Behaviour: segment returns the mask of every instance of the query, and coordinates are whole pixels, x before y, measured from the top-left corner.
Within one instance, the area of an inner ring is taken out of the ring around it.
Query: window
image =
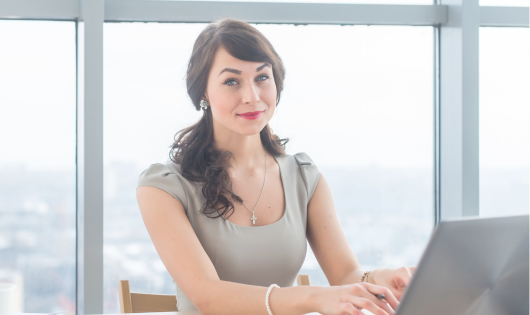
[[[530,84],[530,63],[528,59],[530,52],[530,44],[528,40],[530,33],[529,28],[481,28],[480,33],[480,112],[479,116],[480,136],[480,216],[487,216],[529,214],[529,142],[530,94],[527,89]]]
[[[374,25],[419,23],[423,26],[256,25],[274,44],[286,64],[287,74],[282,101],[271,124],[277,134],[291,139],[287,153],[307,152],[331,185],[337,211],[352,249],[364,267],[415,265],[433,229],[434,199],[433,87],[434,27],[443,30],[451,26],[443,24],[444,6],[422,10],[410,9],[409,4],[432,6],[440,0],[263,0],[269,2],[298,2],[303,10],[311,8],[303,2],[382,4],[398,5],[400,9],[390,17],[387,6],[373,6],[373,15],[367,23]],[[57,6],[54,0],[0,1],[0,225],[0,281],[17,283],[16,312],[76,312],[76,176],[76,61],[81,69],[96,69],[75,56],[77,6]],[[104,43],[104,78],[96,71],[93,80],[104,83],[104,126],[93,124],[104,130],[104,141],[95,144],[104,148],[104,182],[95,184],[105,186],[104,215],[104,306],[94,305],[98,312],[118,313],[118,279],[130,279],[132,291],[173,294],[175,289],[146,232],[136,202],[135,191],[138,174],[152,163],[167,161],[174,133],[196,121],[201,114],[192,108],[185,89],[184,74],[193,41],[206,24],[164,23],[104,23],[104,37],[100,32],[104,8],[100,3],[87,1],[84,10],[89,45]],[[480,54],[471,57],[480,59],[480,117],[465,117],[480,121],[480,216],[493,216],[529,213],[529,99],[528,28],[512,28],[529,25],[516,16],[506,15],[506,6],[529,7],[530,0],[479,0],[480,6],[503,6],[489,9],[487,25],[502,24],[502,28],[480,28]],[[140,20],[168,22],[165,7],[146,0],[131,4],[117,3],[108,12],[114,21]],[[328,284],[310,250],[301,272],[310,274],[313,284]],[[448,53],[468,53],[441,38],[441,60],[447,60]],[[101,293],[102,288],[98,285],[78,291],[81,307],[85,298]],[[207,22],[212,16],[194,8],[189,15]],[[100,122],[101,116],[80,116],[82,123]],[[87,60],[98,60],[99,50],[87,50]],[[297,13],[288,13],[283,21],[297,22]],[[471,23],[462,23],[464,33],[473,34]],[[451,184],[452,179],[441,176],[440,183]],[[341,15],[335,11],[326,23]],[[463,69],[474,78],[473,68]],[[89,226],[99,231],[100,222]],[[242,16],[251,17],[253,12],[243,12]],[[79,267],[87,266],[81,258]]]
[[[350,246],[362,265],[369,270],[380,266],[416,265],[434,225],[433,192],[433,66],[432,27],[368,26],[321,26],[259,25],[259,29],[268,37],[284,61],[287,71],[285,89],[277,112],[270,125],[282,137],[289,137],[288,153],[306,152],[315,162],[331,187],[336,209]],[[308,273],[315,284],[326,285],[327,281],[310,250],[301,273]]]
[[[526,7],[530,6],[530,1],[528,0],[480,0],[479,2],[481,6],[505,6],[522,7]]]
[[[306,152],[315,162],[330,184],[341,222],[354,252],[365,267],[416,265],[433,228],[433,85],[433,33],[431,27],[326,26],[256,25],[273,44],[285,63],[287,74],[282,100],[270,126],[282,137],[289,137],[288,153]],[[147,234],[136,203],[135,192],[138,174],[152,163],[165,162],[174,133],[198,120],[201,114],[194,110],[186,93],[184,76],[193,43],[205,24],[107,23],[105,27],[105,245],[105,312],[118,312],[117,285],[120,279],[130,279],[132,291],[174,294],[174,287]],[[326,285],[327,281],[310,251],[301,272],[310,274],[312,283]]]
[[[75,212],[75,139],[76,85],[75,26],[72,22],[24,21],[0,21],[0,102],[0,191],[0,275],[0,281],[16,283],[15,311],[28,313],[65,311],[69,314],[75,314],[76,217]]]

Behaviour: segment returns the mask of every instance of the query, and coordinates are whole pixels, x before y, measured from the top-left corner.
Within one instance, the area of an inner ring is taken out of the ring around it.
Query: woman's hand
[[[316,306],[317,312],[326,315],[362,315],[361,309],[365,309],[376,315],[386,315],[393,314],[399,303],[397,299],[388,288],[367,283],[358,283],[356,284],[339,286],[325,287],[320,290],[314,295],[312,299]],[[386,302],[375,297],[375,294],[384,294]]]
[[[372,270],[369,275],[369,282],[390,289],[396,298],[400,300],[407,286],[408,286],[416,267],[402,267],[397,269],[387,268],[380,268]]]

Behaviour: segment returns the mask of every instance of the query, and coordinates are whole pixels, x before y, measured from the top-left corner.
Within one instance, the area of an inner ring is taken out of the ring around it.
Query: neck
[[[263,168],[264,156],[266,154],[266,150],[263,145],[260,138],[260,134],[248,135],[243,135],[235,133],[220,126],[214,123],[214,147],[218,150],[231,152],[234,158],[230,163],[233,168],[237,170],[240,169],[248,169]]]

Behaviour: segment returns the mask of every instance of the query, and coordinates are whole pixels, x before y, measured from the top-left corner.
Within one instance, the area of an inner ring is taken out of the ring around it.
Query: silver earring
[[[206,110],[208,108],[208,104],[207,101],[203,100],[201,100],[200,103],[200,107],[204,110]]]

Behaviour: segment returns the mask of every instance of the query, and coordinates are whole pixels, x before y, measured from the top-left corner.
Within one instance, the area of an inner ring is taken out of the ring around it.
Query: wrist
[[[378,268],[371,270],[371,271],[368,278],[368,283],[372,284],[377,285],[376,281],[375,280],[378,274],[383,268]]]
[[[282,314],[304,314],[316,312],[319,305],[317,300],[319,297],[319,292],[321,292],[322,287],[310,286],[295,286],[291,287],[277,288],[271,291],[269,302],[273,315]]]
[[[299,309],[303,310],[303,314],[315,312],[319,312],[320,303],[319,300],[322,295],[322,294],[325,289],[324,287],[311,287],[307,286],[309,287],[304,287],[303,298],[303,306]]]

